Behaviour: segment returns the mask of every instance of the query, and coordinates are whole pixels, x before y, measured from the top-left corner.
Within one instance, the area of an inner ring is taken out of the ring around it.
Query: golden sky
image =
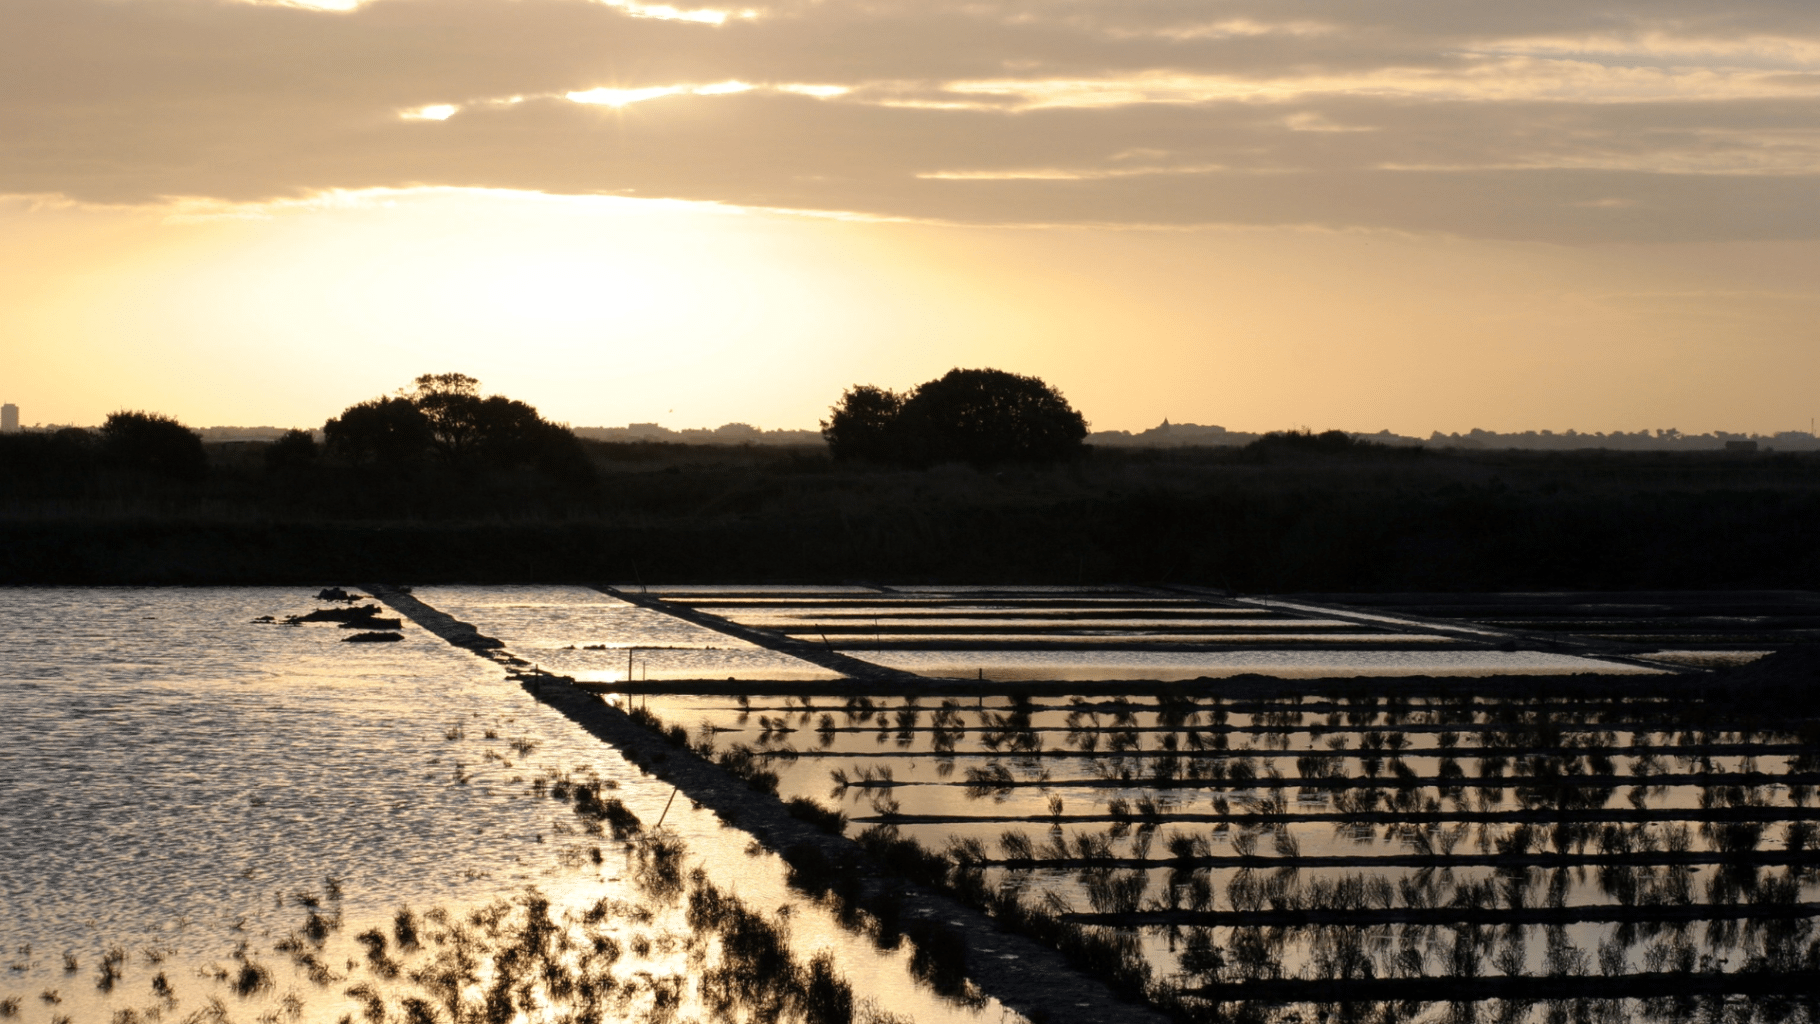
[[[0,0],[0,400],[20,403],[25,422],[93,423],[122,406],[165,411],[193,424],[310,425],[424,372],[458,370],[577,426],[656,421],[672,426],[811,427],[846,384],[907,387],[961,364],[1036,373],[1060,387],[1098,429],[1144,429],[1163,417],[1247,429],[1803,430],[1820,409],[1820,8],[1809,3],[1178,0],[802,0],[724,7],[571,0],[392,0],[324,4],[173,0]]]

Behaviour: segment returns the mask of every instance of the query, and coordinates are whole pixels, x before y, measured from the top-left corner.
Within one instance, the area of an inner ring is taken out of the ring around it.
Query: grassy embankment
[[[1062,467],[982,472],[956,465],[916,472],[834,464],[818,449],[587,443],[596,479],[563,483],[534,475],[463,477],[434,469],[403,473],[328,464],[267,468],[259,445],[211,445],[209,475],[199,482],[152,481],[117,472],[0,474],[0,583],[305,583],[363,578],[409,581],[920,582],[1068,583],[1114,581],[1194,583],[1250,592],[1582,588],[1806,587],[1820,575],[1820,457],[1794,454],[1441,452],[1364,448],[1336,455],[1208,449],[1101,451]]]

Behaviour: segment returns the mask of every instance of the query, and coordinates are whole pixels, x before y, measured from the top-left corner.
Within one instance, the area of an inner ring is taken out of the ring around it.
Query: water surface
[[[0,945],[12,958],[0,980],[0,998],[20,998],[23,1021],[96,1020],[147,1001],[152,973],[165,972],[178,988],[180,1017],[225,990],[196,974],[243,948],[279,975],[273,993],[229,1004],[250,1016],[277,1011],[285,994],[303,999],[309,1019],[334,1020],[348,1009],[339,987],[315,987],[272,948],[302,921],[299,896],[330,902],[346,922],[340,942],[404,905],[464,910],[536,887],[562,906],[585,906],[603,897],[638,902],[615,844],[579,829],[569,805],[538,795],[532,782],[558,774],[599,779],[649,825],[663,816],[673,791],[504,679],[499,669],[406,623],[398,644],[347,644],[333,623],[288,627],[251,621],[316,608],[306,591],[278,588],[136,589],[0,588],[0,714],[9,742],[0,745]],[[786,889],[781,862],[682,798],[664,820],[689,846],[689,861],[766,914],[789,903],[800,957],[831,948],[860,996],[933,1021],[975,1016],[908,983],[901,952],[884,954],[846,933]],[[111,996],[96,991],[93,972],[103,949],[118,946],[128,953],[125,977]],[[688,632],[590,634],[659,643]],[[62,970],[65,950],[79,958],[76,974]]]

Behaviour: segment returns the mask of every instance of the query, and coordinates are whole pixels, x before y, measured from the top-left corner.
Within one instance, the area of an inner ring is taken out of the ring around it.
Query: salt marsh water
[[[222,987],[197,977],[198,969],[229,960],[239,943],[280,973],[270,994],[229,1003],[251,1016],[280,1009],[282,995],[298,996],[308,1019],[334,1020],[350,1008],[338,985],[326,989],[286,972],[272,945],[300,922],[299,894],[334,902],[351,932],[389,920],[394,907],[471,907],[536,887],[557,901],[636,900],[612,845],[578,830],[569,806],[532,794],[532,781],[555,773],[597,777],[647,823],[658,821],[672,792],[503,678],[500,670],[406,623],[401,643],[345,645],[334,623],[289,627],[251,621],[315,608],[306,591],[276,588],[112,589],[0,589],[0,715],[7,741],[0,745],[0,945],[9,956],[0,989],[24,1020],[97,1020],[144,1001],[154,972],[173,980],[181,1018]],[[857,992],[921,1020],[975,1016],[908,983],[899,954],[883,954],[841,932],[816,911],[799,905],[792,924],[802,956],[833,948]],[[682,801],[665,818],[712,877],[737,878],[740,897],[763,913],[792,901],[776,858],[745,852],[751,839]],[[127,951],[125,977],[113,995],[97,991],[94,969],[109,946]],[[600,865],[585,854],[607,845]],[[81,966],[66,974],[65,951]]]
[[[1253,673],[1278,676],[1452,676],[1414,704],[1354,695],[1305,701],[1299,682],[1273,697],[1226,702],[1214,684],[1099,698],[980,696],[923,703],[916,693],[782,697],[692,695],[690,680],[841,681],[837,672],[587,587],[420,587],[416,597],[502,641],[517,659],[586,681],[673,680],[677,685],[639,705],[723,749],[743,744],[776,774],[782,792],[846,811],[849,835],[874,827],[960,853],[986,881],[1138,942],[1161,978],[1230,982],[1232,971],[1192,969],[1177,947],[1178,914],[1190,939],[1230,945],[1255,938],[1265,869],[1282,901],[1318,904],[1345,879],[1367,873],[1404,893],[1371,913],[1430,912],[1441,902],[1479,899],[1497,871],[1486,856],[1528,858],[1521,900],[1563,907],[1700,895],[1722,915],[1749,901],[1815,899],[1817,878],[1803,866],[1814,761],[1805,740],[1711,723],[1653,703],[1552,707],[1472,698],[1471,676],[1591,672],[1610,677],[1658,670],[1630,661],[1495,647],[1345,617],[1106,589],[652,588],[652,597],[800,639],[828,624],[827,648],[924,675],[994,680],[1179,680]],[[686,861],[766,915],[786,908],[797,955],[831,949],[858,996],[917,1021],[1004,1019],[1001,1007],[951,1004],[909,980],[906,949],[883,954],[789,890],[778,860],[533,699],[497,667],[405,623],[395,644],[342,644],[346,629],[254,622],[316,607],[306,592],[279,588],[49,589],[0,590],[0,713],[8,741],[0,750],[0,1015],[32,1021],[138,1019],[340,1019],[361,966],[351,937],[404,905],[463,913],[537,889],[572,914],[601,900],[657,938],[615,932],[631,952],[617,970],[680,977],[693,955],[677,905],[650,903],[632,853],[547,796],[558,778],[594,780],[649,825],[660,819],[687,845]],[[1701,955],[1769,955],[1790,940],[1669,937],[1638,946],[1608,923],[1580,922],[1483,950],[1519,973],[1590,955],[1621,973]],[[320,983],[276,950],[316,905],[346,924],[322,950],[338,981]],[[1281,940],[1247,968],[1319,980],[1321,935]],[[210,967],[266,962],[277,984],[239,997]],[[1554,861],[1590,847],[1637,863],[1592,874]],[[1437,925],[1413,923],[1399,933],[1435,968]],[[1506,808],[1561,817],[1550,832],[1496,819]],[[113,992],[97,986],[96,967],[117,948],[125,974]],[[1259,648],[1228,650],[1225,626],[1274,639]],[[169,975],[176,992],[147,1004],[153,977]],[[607,1019],[635,1019],[657,1004],[632,1002]],[[1207,631],[1181,650],[1182,623]]]
[[[728,635],[622,601],[592,588],[573,586],[516,586],[470,587],[423,587],[416,595],[427,603],[507,642],[515,653],[545,668],[583,681],[670,680],[735,678],[773,680],[836,679],[840,675]]]
[[[836,650],[865,662],[926,676],[993,680],[1174,681],[1258,674],[1287,678],[1430,675],[1455,677],[1530,674],[1636,674],[1657,671],[1647,665],[1540,650],[1491,649],[1487,642],[1507,638],[1493,630],[1442,623],[1435,632],[1410,619],[1308,605],[1169,593],[1147,588],[984,588],[880,587],[867,590],[802,586],[733,591],[717,588],[655,588],[650,594],[667,604]]]
[[[1174,651],[955,650],[853,650],[854,656],[873,663],[935,677],[981,677],[992,680],[1143,680],[1176,681],[1207,677],[1216,678],[1254,673],[1284,678],[1313,678],[1343,676],[1474,676],[1590,672],[1645,675],[1650,669],[1546,652],[1327,650]]]

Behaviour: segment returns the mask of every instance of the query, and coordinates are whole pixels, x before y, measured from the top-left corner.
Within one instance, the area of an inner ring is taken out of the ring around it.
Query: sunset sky
[[[0,0],[0,400],[19,403],[25,422],[95,423],[122,406],[163,411],[192,424],[308,426],[424,372],[459,370],[572,424],[812,427],[846,384],[907,387],[960,364],[1035,373],[1059,387],[1098,429],[1144,429],[1164,417],[1245,429],[1805,430],[1820,410],[1820,9],[1813,2],[1122,0],[808,0],[702,7],[574,0],[390,0],[325,4],[173,0]]]

